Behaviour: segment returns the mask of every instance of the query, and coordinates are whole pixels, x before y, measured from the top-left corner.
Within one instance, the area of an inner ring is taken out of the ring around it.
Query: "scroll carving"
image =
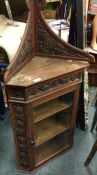
[[[34,97],[39,96],[43,94],[44,93],[46,93],[50,91],[54,90],[63,86],[69,85],[67,84],[69,83],[73,83],[73,82],[81,80],[81,73],[76,73],[67,77],[62,77],[58,79],[51,81],[42,85],[30,88],[28,88],[27,93],[27,95],[26,95],[28,99],[31,98],[36,98]]]
[[[10,100],[17,99],[19,100],[17,101],[24,101],[31,98],[33,99],[34,98],[37,96],[42,95],[44,93],[46,93],[50,91],[54,90],[58,88],[62,88],[60,87],[65,86],[69,84],[74,82],[82,80],[81,79],[81,73],[77,72],[79,73],[76,73],[66,77],[67,76],[59,78],[58,78],[54,80],[47,82],[43,82],[45,83],[38,86],[39,85],[37,85],[33,87],[33,86],[29,88],[29,86],[26,93],[26,97],[25,97],[23,92],[22,90],[17,88],[16,90],[14,87],[9,89],[9,94],[10,94],[9,96]],[[18,114],[20,110],[19,108],[18,112]],[[18,109],[18,105],[17,108],[14,110]],[[22,113],[21,114],[22,116]]]

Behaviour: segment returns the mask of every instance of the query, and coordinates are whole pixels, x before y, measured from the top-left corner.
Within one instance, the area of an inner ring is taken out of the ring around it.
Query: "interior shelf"
[[[66,100],[64,101],[59,99],[55,99],[55,100],[50,101],[46,103],[45,104],[45,108],[43,103],[42,105],[41,105],[34,108],[33,111],[33,123],[36,123],[48,117],[50,117],[50,116],[63,110],[66,109],[70,108],[72,106],[72,102],[66,102]]]
[[[65,132],[61,134],[52,139],[47,142],[43,144],[38,147],[36,147],[35,152],[35,166],[37,166],[53,157],[62,151],[65,150],[70,147],[68,137],[69,139],[67,132]]]
[[[64,131],[68,130],[70,126],[70,119],[71,111],[67,113],[63,111],[64,112],[59,113],[61,114],[54,115],[51,117],[46,119],[41,122],[40,121],[37,125],[36,124],[34,129],[35,133],[35,145],[37,146],[43,143],[59,134],[63,132]]]

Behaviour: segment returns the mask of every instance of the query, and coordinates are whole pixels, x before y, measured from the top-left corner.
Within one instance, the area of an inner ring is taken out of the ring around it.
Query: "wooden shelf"
[[[58,111],[62,111],[62,110],[70,108],[72,104],[71,102],[66,102],[65,100],[65,102],[61,100],[57,99],[55,100],[53,100],[46,103],[45,105],[43,104],[33,109],[33,122],[36,123],[48,117],[49,117],[54,114],[60,112]]]
[[[37,166],[48,160],[64,150],[65,150],[70,147],[67,137],[68,133],[67,135],[67,132],[65,132],[61,134],[50,140],[44,144],[41,145],[35,149],[35,166]]]
[[[49,118],[44,120],[40,123],[35,126],[35,145],[37,146],[43,143],[59,134],[68,129],[69,129],[70,125],[70,114],[72,113],[67,114],[69,113],[62,112],[61,114],[60,112],[60,116],[55,115]]]

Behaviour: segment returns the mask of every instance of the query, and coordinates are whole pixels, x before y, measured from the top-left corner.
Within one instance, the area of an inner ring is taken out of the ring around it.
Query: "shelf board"
[[[42,160],[41,161],[41,156],[38,155],[36,160],[35,167],[39,166],[41,164],[47,161],[53,157],[57,155],[63,151],[65,151],[65,150],[70,148],[71,146],[70,145],[66,145],[65,147],[60,149],[54,153],[55,149],[53,148],[52,154]],[[49,147],[48,148],[49,150]],[[45,149],[45,148],[44,147],[44,149]],[[43,155],[42,154],[42,156],[43,156]]]
[[[65,150],[71,146],[72,146],[72,143],[71,142],[69,143],[68,133],[66,132],[65,132],[61,134],[52,139],[47,142],[43,144],[38,147],[35,148],[35,166],[37,166],[41,164],[49,159],[53,157],[59,153]]]
[[[40,126],[39,123],[37,127],[35,127],[35,146],[38,146],[49,140],[59,134],[69,129],[70,125],[69,127],[69,116],[65,116],[63,117],[64,116],[60,117],[61,119],[59,120],[53,117],[49,120],[45,120],[42,122],[41,122]]]
[[[33,123],[36,123],[48,117],[50,117],[50,116],[63,110],[66,109],[70,108],[72,104],[71,102],[65,102],[61,100],[55,99],[57,100],[53,100],[51,101],[46,103],[45,105],[43,104],[33,109]]]

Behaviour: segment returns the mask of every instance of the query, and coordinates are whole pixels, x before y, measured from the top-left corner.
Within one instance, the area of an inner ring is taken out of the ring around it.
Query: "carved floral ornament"
[[[55,88],[60,88],[65,85],[68,85],[69,83],[81,80],[81,73],[77,73],[70,76],[66,77],[64,77],[60,78],[49,82],[42,85],[36,87],[28,88],[27,93],[28,100],[30,98],[35,98],[33,97],[39,96],[46,92],[46,93],[50,91],[57,89]]]
[[[62,77],[48,82],[45,82],[45,83],[38,86],[39,85],[35,85],[33,88],[33,86],[29,88],[28,86],[26,96],[27,99],[32,98],[32,99],[43,94],[56,89],[56,88],[60,88],[74,82],[82,80],[81,79],[81,73],[79,72],[74,74],[73,74],[69,76]],[[22,101],[26,100],[24,98],[23,91],[22,93],[21,89],[17,89],[17,92],[16,89],[12,88],[14,89],[11,89],[9,90],[11,94],[10,97],[10,99],[16,98],[21,101],[22,99]]]

